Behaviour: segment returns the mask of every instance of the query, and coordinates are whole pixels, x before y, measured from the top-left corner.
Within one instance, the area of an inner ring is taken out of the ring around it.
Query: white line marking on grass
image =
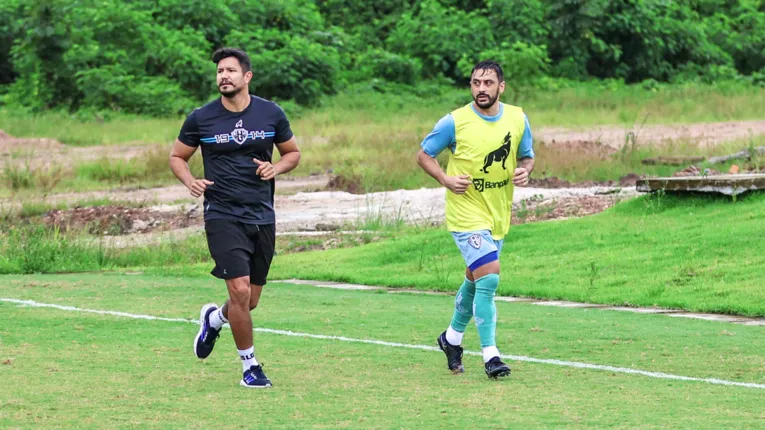
[[[765,389],[765,384],[730,381],[713,378],[704,378],[692,377],[627,368],[550,359],[542,359],[531,357],[502,354],[502,358],[515,361],[527,362],[604,371],[644,376],[653,378],[686,381],[701,382],[712,384],[760,389]],[[199,324],[198,320],[178,318],[169,318],[114,311],[87,309],[63,305],[42,303],[34,301],[9,298],[0,298],[0,302],[14,303],[21,306],[52,308],[61,310],[123,317],[136,319]],[[377,345],[389,347],[441,352],[439,348],[432,346],[391,342],[369,339],[358,339],[341,336],[313,334],[266,328],[254,328],[254,332],[258,332],[297,337]],[[465,350],[463,354],[478,356],[482,356],[482,352],[470,351]]]

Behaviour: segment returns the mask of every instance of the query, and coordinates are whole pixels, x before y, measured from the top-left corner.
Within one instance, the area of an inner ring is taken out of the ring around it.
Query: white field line
[[[627,368],[550,359],[541,359],[532,357],[509,355],[504,354],[500,356],[505,359],[516,361],[546,364],[635,375],[661,379],[701,382],[711,384],[761,389],[765,389],[765,384],[730,381],[713,378],[706,378],[692,377]],[[62,305],[41,303],[37,301],[8,298],[0,298],[0,302],[13,303],[22,306],[52,308],[59,310],[107,315],[138,319],[199,324],[198,320],[178,318],[169,318],[114,311],[88,309]],[[439,348],[432,346],[391,342],[369,339],[358,339],[341,336],[314,334],[264,328],[254,328],[255,332],[315,339],[378,345],[382,346],[440,352]],[[463,354],[481,356],[482,352],[470,351],[465,350]]]

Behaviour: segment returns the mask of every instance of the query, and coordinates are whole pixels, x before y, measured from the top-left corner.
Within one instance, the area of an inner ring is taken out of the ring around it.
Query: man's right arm
[[[469,175],[462,175],[455,177],[447,176],[435,158],[446,148],[452,148],[455,143],[455,130],[454,121],[451,115],[446,115],[438,121],[433,130],[425,138],[421,144],[421,148],[417,154],[416,159],[419,166],[427,173],[436,180],[443,186],[457,194],[461,194],[465,192],[470,184]]]
[[[192,196],[196,198],[200,197],[205,191],[207,186],[214,183],[204,179],[197,179],[192,175],[188,165],[188,161],[197,149],[199,145],[199,134],[195,116],[195,112],[192,112],[185,121],[171,151],[169,162],[170,169],[174,174],[189,190]]]

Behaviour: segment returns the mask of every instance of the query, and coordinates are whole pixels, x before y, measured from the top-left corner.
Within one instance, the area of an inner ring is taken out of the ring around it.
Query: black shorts
[[[265,285],[267,277],[275,250],[275,225],[258,225],[242,223],[237,221],[215,219],[206,221],[205,226],[207,240],[210,253],[216,265],[210,274],[221,279],[231,279],[246,276],[250,276],[250,283],[256,285]]]

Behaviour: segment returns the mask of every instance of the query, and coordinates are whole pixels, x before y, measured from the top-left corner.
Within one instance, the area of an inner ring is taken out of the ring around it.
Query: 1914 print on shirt
[[[181,129],[178,139],[184,144],[195,147],[201,146],[205,175],[205,179],[214,182],[205,192],[204,209],[204,220],[225,219],[260,225],[275,223],[275,212],[273,206],[274,180],[264,181],[256,174],[258,167],[252,158],[272,162],[273,145],[288,141],[293,135],[289,122],[284,112],[276,103],[251,95],[251,102],[243,112],[231,112],[224,107],[220,99],[215,100],[189,114]]]

